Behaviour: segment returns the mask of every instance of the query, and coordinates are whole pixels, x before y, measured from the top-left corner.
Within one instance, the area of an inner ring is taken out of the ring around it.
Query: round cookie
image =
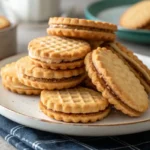
[[[30,58],[33,64],[39,67],[41,67],[47,69],[51,69],[55,70],[60,69],[60,70],[73,69],[78,68],[84,66],[84,60],[82,59],[76,61],[70,62],[66,62],[62,63],[64,62],[60,63],[48,63],[42,62],[36,59]]]
[[[84,67],[79,68],[70,70],[56,70],[46,69],[39,67],[38,67],[32,63],[28,56],[26,57],[24,57],[17,61],[16,65],[18,78],[19,78],[20,82],[24,84],[25,85],[30,86],[35,88],[51,90],[58,89],[70,88],[75,86],[79,84],[84,80],[85,76],[85,71]]]
[[[77,38],[81,39],[90,40],[96,40],[113,41],[115,38],[115,34],[113,33],[117,30],[117,26],[116,25],[104,22],[88,20],[84,19],[72,18],[54,17],[49,19],[49,27],[47,30],[47,31],[49,35],[53,35],[69,37]]]
[[[99,88],[98,86],[97,90],[102,92],[103,96],[108,99],[109,102],[114,105],[115,108],[120,110],[124,113],[129,115],[130,116],[138,116],[140,115],[148,109],[148,96],[145,91],[143,86],[140,83],[140,82],[130,70],[128,66],[124,64],[124,62],[115,54],[105,48],[98,48],[92,52],[92,67],[95,68],[94,73],[96,73],[97,77],[93,76],[89,76],[92,80],[93,84],[97,87],[100,83],[102,88]],[[91,57],[87,56],[85,64],[88,65],[87,60]],[[98,76],[101,80],[96,81],[96,80]],[[88,66],[85,67],[87,68],[89,67]],[[89,71],[88,69],[86,70]],[[103,82],[100,81],[102,80]]]
[[[117,42],[113,42],[115,43],[105,43],[101,46],[108,47],[106,48],[110,50],[114,53],[117,54],[119,58],[123,60],[126,65],[128,65],[128,66],[130,69],[140,81],[141,83],[144,87],[148,94],[149,92],[150,94],[150,71],[146,65],[144,65],[142,61],[138,59],[139,58],[132,53],[134,52],[132,52],[126,48],[126,47],[121,44]]]
[[[85,71],[84,67],[77,68],[69,70],[70,69],[66,70],[57,70],[47,69],[39,67],[32,63],[31,59],[27,56],[25,57],[24,57],[18,60],[16,64],[17,72],[20,74],[26,74],[24,75],[36,78],[49,79],[60,79],[72,77],[80,75],[85,73]]]
[[[4,17],[5,16],[0,16],[0,29],[2,29],[6,28],[10,26],[10,24],[9,20]]]
[[[23,85],[18,79],[17,75],[16,74],[16,69],[15,67],[16,63],[14,62],[10,64],[8,64],[4,67],[1,70],[2,83],[4,86],[6,88],[11,91],[19,94],[34,95],[38,95],[42,92],[40,91],[42,90],[34,88],[27,86]]]
[[[90,45],[86,42],[81,40],[78,40],[64,37],[50,36],[46,36],[48,37],[43,37],[35,39],[30,42],[28,46],[29,54],[29,56],[33,59],[39,60],[39,61],[43,62],[42,66],[49,66],[49,68],[64,68],[62,66],[66,65],[65,69],[66,68],[70,68],[71,65],[72,65],[76,65],[72,68],[81,67],[79,66],[84,64],[79,60],[84,59],[84,58],[89,51],[91,51]],[[45,62],[48,65],[44,65]],[[68,63],[73,63],[70,65],[71,64]],[[38,64],[39,66],[39,63]],[[59,66],[60,64],[60,67]]]
[[[150,2],[149,0],[145,0],[140,2],[139,2],[134,5],[128,9],[123,14],[120,19],[120,25],[126,28],[133,29],[137,29],[142,28],[147,25],[150,24]]]
[[[65,122],[85,122],[83,123],[90,122],[94,122],[98,120],[102,119],[107,116],[110,111],[110,108],[108,107],[109,103],[108,103],[107,99],[103,98],[101,94],[93,90],[81,87],[75,87],[77,88],[63,90],[57,91],[42,91],[41,95],[40,108],[46,115],[57,120],[61,120]]]

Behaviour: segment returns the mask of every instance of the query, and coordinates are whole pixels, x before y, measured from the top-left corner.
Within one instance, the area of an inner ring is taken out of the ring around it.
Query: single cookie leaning
[[[30,60],[28,56],[26,56],[17,61],[16,66],[17,70],[17,74],[20,81],[21,82],[26,85],[41,89],[46,89],[50,90],[68,88],[73,87],[80,83],[85,77],[85,71],[84,67],[68,70],[54,70],[42,68],[37,66],[32,63],[31,58]]]
[[[10,26],[10,23],[8,19],[3,16],[0,16],[0,29],[2,29],[6,28]]]
[[[86,69],[93,83],[97,88],[97,90],[102,92],[103,96],[108,99],[109,103],[113,104],[115,108],[130,116],[138,116],[140,115],[148,109],[148,96],[145,91],[144,88],[140,83],[140,82],[130,70],[128,66],[124,64],[124,62],[115,54],[111,51],[106,49],[107,48],[98,48],[85,57],[85,61]]]
[[[63,36],[68,37],[72,37],[81,39],[92,40],[96,40],[113,41],[115,38],[115,34],[113,33],[117,30],[117,26],[116,25],[104,22],[95,21],[83,19],[73,18],[72,18],[54,17],[49,19],[49,27],[47,30],[48,34],[51,35]]]
[[[28,45],[29,55],[32,59],[31,61],[36,65],[44,68],[59,69],[72,69],[83,66],[84,64],[83,60],[87,53],[91,50],[90,46],[87,42],[80,40],[72,39],[63,37],[51,36],[46,36],[48,37],[43,37],[32,40]]]
[[[103,43],[102,46],[107,47],[107,49],[111,50],[112,52],[117,54],[119,58],[121,58],[124,62],[130,69],[140,81],[141,83],[144,87],[148,94],[149,92],[150,94],[150,70],[146,67],[148,66],[144,65],[142,61],[138,59],[138,57],[133,54],[134,53],[129,50],[124,46],[117,42],[113,42],[115,43]]]
[[[40,108],[46,115],[57,120],[63,121],[66,122],[80,122],[85,123],[90,122],[94,122],[98,120],[102,119],[107,116],[110,111],[109,105],[107,100],[104,98],[102,96],[99,92],[93,91],[93,90],[81,87],[75,87],[77,88],[63,90],[57,91],[42,91],[41,95]]]
[[[11,91],[19,94],[34,95],[38,95],[42,92],[40,91],[42,90],[34,88],[27,86],[23,85],[19,80],[16,73],[16,69],[15,67],[16,63],[14,62],[10,64],[8,64],[4,67],[1,70],[2,83],[4,86],[6,88]]]
[[[133,29],[137,29],[142,28],[148,25],[149,23],[150,25],[150,2],[149,0],[145,0],[143,1],[142,1],[134,5],[128,9],[127,10],[121,17],[120,20],[120,25],[126,28]]]

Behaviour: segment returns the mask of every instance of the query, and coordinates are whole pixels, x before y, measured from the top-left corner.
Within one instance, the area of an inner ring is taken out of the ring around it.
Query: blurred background
[[[17,39],[17,53],[23,52],[27,51],[27,46],[30,41],[34,38],[46,35],[46,29],[48,26],[48,21],[49,17],[56,16],[73,17],[93,19],[95,20],[99,19],[103,21],[106,21],[114,23],[118,25],[119,30],[117,33],[117,40],[121,41],[122,43],[127,45],[129,48],[138,53],[144,54],[150,56],[148,49],[149,49],[148,43],[150,41],[150,34],[145,38],[149,38],[148,42],[141,42],[138,36],[142,36],[136,33],[136,37],[133,38],[134,33],[129,30],[125,30],[121,28],[118,24],[119,16],[130,6],[139,1],[140,0],[123,0],[125,1],[117,0],[103,0],[101,4],[101,1],[93,0],[75,0],[77,1],[71,0],[0,0],[0,15],[6,16],[12,23],[17,25],[16,35]],[[141,53],[141,48],[143,50]]]
[[[17,51],[20,52],[27,51],[27,48],[28,42],[32,40],[33,38],[46,35],[46,29],[48,26],[48,21],[49,17],[54,16],[63,16],[78,17],[83,18],[84,16],[84,10],[88,5],[97,0],[81,0],[75,0],[77,1],[71,0],[0,0],[0,15],[4,15],[5,16],[13,22],[17,23],[17,39],[18,47]]]

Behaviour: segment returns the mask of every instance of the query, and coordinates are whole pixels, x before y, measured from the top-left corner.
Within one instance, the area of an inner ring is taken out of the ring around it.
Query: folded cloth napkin
[[[130,135],[120,136],[95,137],[80,137],[70,136],[45,132],[29,128],[14,122],[0,115],[0,136],[4,138],[4,139],[15,147],[19,150],[150,150],[150,131]]]

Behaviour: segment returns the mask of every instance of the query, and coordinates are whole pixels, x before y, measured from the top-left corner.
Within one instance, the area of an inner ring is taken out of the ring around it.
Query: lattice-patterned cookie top
[[[43,37],[35,39],[30,42],[28,46],[29,51],[29,55],[33,58],[41,59],[41,61],[45,61],[53,63],[56,63],[65,62],[77,60],[83,58],[91,49],[90,50],[90,45],[86,42],[81,40],[77,40],[63,37],[51,36],[46,36],[48,37]]]
[[[117,30],[117,26],[114,24],[112,24],[107,22],[103,22],[90,20],[84,19],[74,18],[58,17],[53,17],[49,19],[49,25],[54,25],[52,24],[57,25],[68,25],[76,27],[90,27],[94,28],[103,29],[115,31]]]
[[[90,89],[81,87],[77,87],[77,88],[63,90],[57,91],[42,91],[41,96],[41,100],[43,104],[44,105],[49,109],[54,110],[52,111],[57,111],[65,113],[89,113],[98,112],[104,110],[108,105],[108,101],[104,98],[102,97],[101,93],[95,91]]]

